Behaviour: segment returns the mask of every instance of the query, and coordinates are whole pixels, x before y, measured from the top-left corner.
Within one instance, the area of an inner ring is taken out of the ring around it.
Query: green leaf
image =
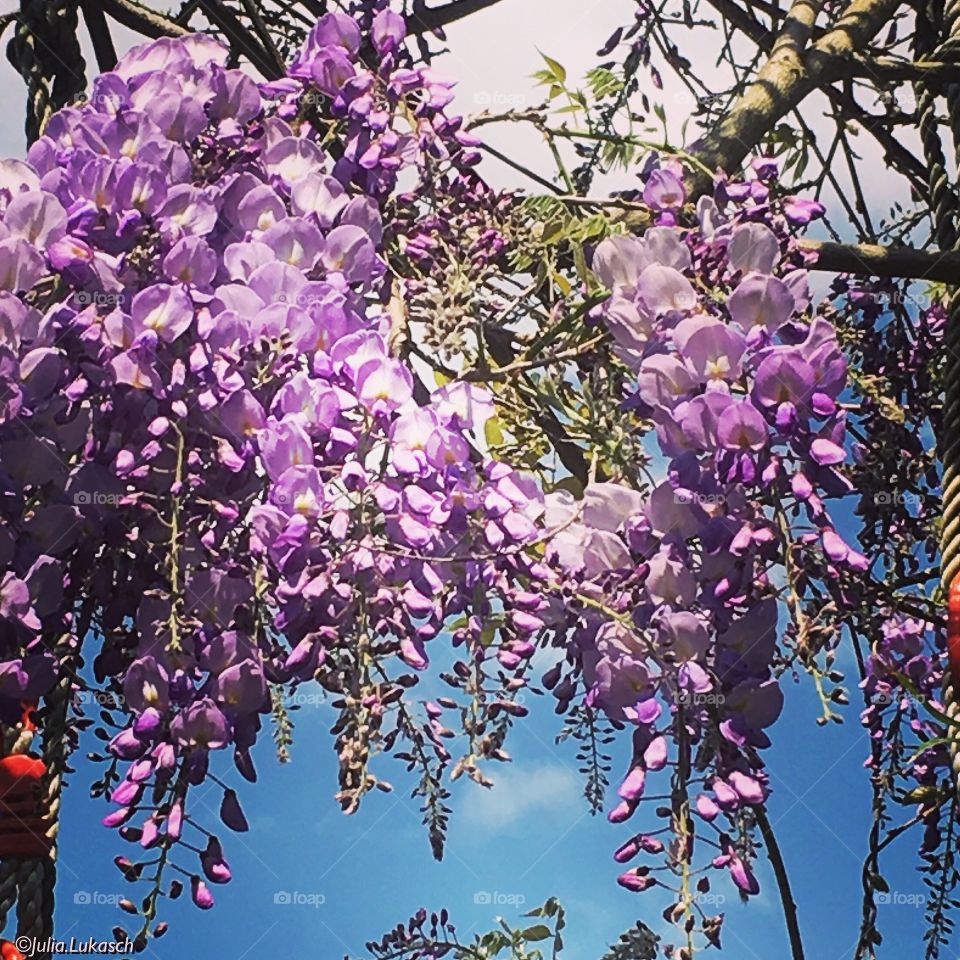
[[[553,275],[553,279],[556,285],[564,297],[569,297],[573,289],[569,281],[562,274],[554,273]]]
[[[557,61],[540,51],[541,56],[549,68],[553,77],[557,83],[562,85],[566,82],[567,74],[566,69]]]
[[[497,930],[493,930],[483,935],[480,940],[480,944],[483,949],[492,955],[494,955],[510,945],[510,940],[504,934]]]
[[[538,924],[530,927],[522,932],[523,938],[528,942],[536,942],[548,939],[553,934],[548,926],[544,924]]]
[[[940,797],[940,789],[936,786],[928,784],[919,786],[907,792],[904,796],[900,798],[900,803],[904,805],[924,804],[935,801]]]
[[[497,637],[497,625],[494,623],[486,623],[483,628],[483,632],[480,635],[480,645],[484,647],[489,647]]]
[[[913,762],[925,751],[942,745],[946,745],[950,743],[951,739],[947,737],[937,737],[925,741],[918,745],[911,756],[909,762]]]
[[[541,238],[542,242],[547,244],[559,242],[565,235],[567,226],[566,221],[560,220],[555,220],[545,224],[542,231]]]
[[[488,444],[492,447],[496,447],[504,444],[504,434],[502,428],[502,423],[499,417],[494,417],[487,421],[484,428],[485,438]]]

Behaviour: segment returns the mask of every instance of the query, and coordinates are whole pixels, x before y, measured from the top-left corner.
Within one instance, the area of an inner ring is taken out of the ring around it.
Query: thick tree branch
[[[795,0],[767,61],[755,80],[726,114],[714,130],[704,137],[696,154],[708,169],[732,172],[738,169],[749,153],[780,120],[814,90],[826,86],[843,77],[849,63],[890,19],[900,4],[900,0],[853,0],[837,23],[804,53],[819,7],[813,0]],[[703,173],[693,173],[690,180],[695,193],[705,192],[711,186]]]
[[[926,197],[928,190],[925,166],[881,123],[888,118],[872,115],[858,104],[852,93],[839,87],[827,86],[823,91],[845,118],[854,120],[877,140],[889,165],[903,174],[920,197]],[[881,84],[916,79],[919,74],[926,79],[943,80],[960,73],[960,64],[899,61],[892,58],[868,58],[859,56],[848,63],[848,76],[869,78]],[[732,25],[746,35],[762,50],[771,52],[774,38],[764,25],[734,0],[708,0],[712,7]],[[815,29],[812,36],[818,36]]]
[[[960,78],[960,62],[936,61],[911,61],[888,57],[868,57],[858,56],[849,61],[845,75],[852,77],[863,77],[879,83],[919,82],[928,83],[938,83],[957,82]]]
[[[876,277],[923,280],[955,284],[960,278],[960,252],[924,251],[906,247],[890,247],[871,244],[845,244],[826,241],[803,240],[798,243],[802,249],[817,254],[817,262],[811,265],[814,269]]]

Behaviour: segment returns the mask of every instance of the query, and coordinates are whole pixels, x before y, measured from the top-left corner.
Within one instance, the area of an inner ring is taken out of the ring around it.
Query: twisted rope
[[[51,840],[50,853],[42,857],[25,860],[11,858],[0,862],[0,929],[4,928],[11,910],[16,909],[18,936],[30,936],[40,943],[46,943],[53,935],[56,841],[58,832],[63,772],[67,757],[66,729],[72,683],[70,671],[65,670],[54,689],[46,696],[41,719],[43,730],[43,757],[47,772],[44,782],[44,794],[39,811],[46,825],[45,835]],[[26,724],[3,732],[3,755],[27,753],[34,742],[34,733]],[[65,654],[69,643],[69,636],[61,640],[57,653]],[[47,951],[34,954],[35,960],[53,960]]]
[[[53,113],[82,94],[86,87],[85,68],[78,37],[78,0],[21,0],[16,30],[7,48],[8,59],[24,79],[28,90],[27,113],[25,128],[28,142],[32,143],[40,136]]]
[[[951,186],[940,135],[936,103],[936,93],[928,84],[918,81],[914,85],[919,121],[919,128],[927,173],[929,192],[936,245],[941,250],[951,250],[955,245],[957,240],[954,216],[957,209],[957,197]],[[936,32],[942,28],[942,10],[936,8],[932,2],[925,18],[918,15],[916,51],[918,60],[931,56],[935,46]]]
[[[949,596],[950,587],[960,574],[960,287],[953,286],[949,293],[947,326],[944,343],[944,401],[939,442],[943,471],[941,550],[941,586],[944,597]],[[921,119],[920,125],[930,184],[935,237],[941,250],[960,248],[957,221],[957,198],[949,186],[949,174],[937,130],[937,119],[933,93],[925,87],[917,101]],[[960,0],[947,0],[943,12],[943,41],[937,50],[937,56],[955,56],[960,50]],[[960,85],[950,83],[945,92],[954,144],[956,169],[960,169]],[[944,676],[943,699],[946,714],[952,721],[960,720],[960,692],[956,689],[951,670],[947,669]],[[960,792],[960,722],[949,728],[951,767],[957,791]]]
[[[43,729],[44,748],[43,757],[47,772],[43,812],[47,826],[46,835],[52,841],[48,856],[32,862],[34,866],[29,879],[31,896],[36,890],[37,915],[29,918],[30,922],[41,927],[40,937],[45,943],[53,934],[53,921],[55,904],[56,861],[58,851],[59,817],[62,795],[63,775],[67,758],[66,730],[72,687],[72,671],[64,670],[56,686],[47,697]],[[65,638],[60,651],[65,653],[70,638]],[[49,960],[47,955],[37,955],[38,960]]]
[[[18,879],[20,862],[15,860],[0,861],[0,930],[5,926],[9,915],[18,904]],[[5,730],[3,737],[3,755],[26,753],[30,748],[33,738],[33,732],[23,727]]]

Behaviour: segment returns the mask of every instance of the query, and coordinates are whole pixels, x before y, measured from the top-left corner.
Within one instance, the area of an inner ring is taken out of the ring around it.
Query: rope
[[[43,729],[44,752],[43,757],[47,772],[44,811],[47,826],[46,835],[52,840],[49,856],[33,861],[34,869],[30,876],[30,892],[36,891],[37,916],[29,918],[32,923],[42,927],[40,935],[43,943],[52,937],[55,899],[57,844],[63,777],[67,756],[66,730],[72,687],[72,672],[65,669],[56,686],[47,697]],[[69,646],[69,637],[61,643],[59,652],[65,653]],[[46,955],[37,955],[36,960],[50,960]]]
[[[944,401],[939,441],[941,459],[943,464],[942,493],[943,507],[940,539],[941,559],[941,587],[944,597],[949,596],[950,586],[960,574],[960,288],[952,287],[949,294],[947,327],[945,336]],[[960,249],[957,220],[957,197],[949,185],[950,176],[938,134],[935,98],[932,91],[923,86],[918,97],[921,136],[928,169],[935,237],[941,250]],[[936,56],[953,56],[960,48],[960,0],[947,0],[943,12],[942,42],[936,51]],[[945,92],[954,144],[956,170],[960,168],[960,85],[950,83]],[[960,692],[955,687],[951,669],[944,673],[943,700],[946,714],[953,720],[960,720]],[[949,728],[951,767],[956,788],[960,794],[960,723]]]
[[[15,859],[0,861],[0,928],[5,926],[10,912],[16,907],[18,934],[34,935],[35,919],[31,914],[31,907],[39,907],[37,901],[39,893],[31,884],[30,868],[35,861],[22,861]],[[34,732],[24,725],[4,730],[3,739],[3,756],[28,753],[34,739]]]
[[[42,133],[49,119],[56,110],[76,99],[86,88],[85,68],[78,37],[78,0],[22,0],[16,31],[7,48],[8,58],[23,78],[28,90],[27,113],[25,128],[29,144],[34,142]]]
[[[940,251],[954,248],[957,239],[954,216],[957,209],[957,198],[951,186],[940,136],[935,92],[926,84],[917,81],[914,85],[919,117],[919,128],[928,176],[928,182],[935,241]],[[934,8],[932,3],[925,18],[918,14],[916,51],[918,59],[931,56],[933,52],[935,35],[942,22],[942,11]]]
[[[19,865],[15,860],[0,861],[0,928],[5,927],[7,917],[15,907],[17,902],[17,877]]]
[[[47,943],[53,935],[54,895],[56,876],[56,839],[58,834],[63,772],[67,757],[66,727],[72,686],[69,671],[64,671],[58,683],[46,698],[41,719],[43,730],[43,760],[47,771],[44,780],[44,794],[39,812],[46,824],[46,836],[51,840],[50,853],[42,857],[24,860],[12,858],[0,862],[0,930],[5,927],[10,913],[16,907],[17,935],[33,937],[39,943]],[[27,724],[3,732],[3,751],[5,755],[26,753],[34,743],[34,732]],[[48,951],[34,954],[35,960],[53,960]],[[69,636],[62,641],[57,652],[65,654],[69,641]]]

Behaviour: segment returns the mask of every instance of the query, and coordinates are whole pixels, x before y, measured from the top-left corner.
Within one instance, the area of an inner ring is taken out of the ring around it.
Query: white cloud
[[[535,820],[568,818],[583,810],[582,785],[577,774],[568,768],[555,763],[525,764],[522,768],[508,768],[494,777],[494,788],[487,789],[471,784],[469,790],[465,791],[461,810],[456,818],[473,828],[488,830],[503,830]]]

